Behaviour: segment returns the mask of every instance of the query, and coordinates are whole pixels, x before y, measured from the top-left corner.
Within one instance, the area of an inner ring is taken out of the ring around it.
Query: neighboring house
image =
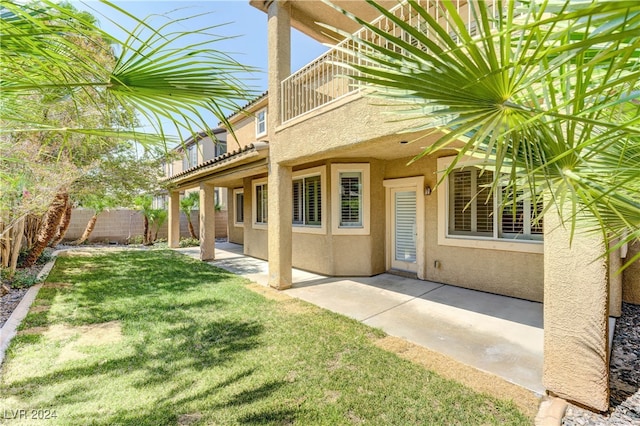
[[[356,32],[355,24],[321,1],[274,1],[250,0],[251,5],[265,12],[268,20],[269,91],[229,118],[238,147],[225,155],[180,172],[170,179],[175,186],[170,196],[170,246],[176,246],[179,191],[197,188],[204,200],[214,199],[214,188],[228,188],[229,241],[243,244],[246,255],[268,260],[270,285],[281,290],[291,286],[291,267],[333,276],[369,276],[389,271],[413,275],[418,278],[545,303],[545,386],[553,393],[603,411],[608,406],[608,316],[620,316],[622,275],[610,273],[606,259],[598,259],[603,243],[578,235],[569,248],[569,233],[547,215],[543,221],[531,222],[531,214],[543,207],[524,200],[518,203],[516,214],[499,211],[500,191],[489,200],[482,192],[482,184],[492,177],[467,163],[438,186],[439,172],[449,164],[454,153],[425,157],[407,166],[410,160],[438,137],[426,135],[416,143],[406,143],[422,135],[400,133],[408,123],[391,121],[380,106],[376,106],[339,75],[345,72],[334,63],[346,59],[335,49],[290,75],[290,32],[292,26],[323,42],[333,36],[314,22],[328,22],[347,31]],[[213,215],[209,203],[201,215],[201,258],[205,260],[214,258]],[[365,2],[335,1],[360,16],[374,18]],[[612,272],[621,259],[611,256]],[[396,0],[382,3],[396,6]]]
[[[165,179],[170,180],[177,176],[181,176],[207,163],[223,157],[227,152],[227,131],[223,128],[218,127],[208,132],[203,131],[191,137],[172,150],[176,155],[171,157],[175,159],[163,163],[162,167]],[[226,212],[227,208],[227,188],[221,187],[217,187],[214,191],[214,206],[218,206],[221,211]],[[154,196],[153,205],[154,208],[168,208],[168,194],[165,192]],[[217,223],[216,237],[226,237],[226,213],[217,215],[218,222],[223,219],[224,223]],[[193,191],[193,189],[188,189],[180,192],[181,199],[186,194]]]

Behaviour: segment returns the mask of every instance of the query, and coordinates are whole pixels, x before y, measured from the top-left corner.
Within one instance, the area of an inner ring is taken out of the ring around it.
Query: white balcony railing
[[[356,72],[339,64],[355,63],[358,59],[345,51],[354,51],[355,42],[347,39],[281,82],[282,98],[281,111],[283,123],[335,101],[358,90],[355,80],[349,77]],[[424,19],[411,10],[405,2],[391,9],[392,13],[417,28],[424,28],[425,34],[429,36],[429,29],[425,24]],[[446,12],[439,0],[419,0],[420,5],[425,8],[451,35]],[[372,22],[376,27],[408,41],[414,42],[402,29],[385,17],[381,17]],[[475,18],[467,0],[457,0],[457,12],[466,20],[471,36],[475,31],[476,25]],[[381,45],[385,42],[371,31],[363,28],[354,34],[360,39],[370,40]],[[484,7],[489,9],[489,16],[496,16],[497,0],[487,0],[480,3]]]

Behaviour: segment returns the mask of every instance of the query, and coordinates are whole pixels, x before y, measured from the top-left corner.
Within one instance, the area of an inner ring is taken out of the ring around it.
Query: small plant
[[[36,264],[41,265],[43,265],[49,262],[53,258],[52,253],[52,251],[46,248],[36,261]]]
[[[183,238],[182,240],[181,238],[179,245],[181,248],[188,247],[195,247],[200,245],[200,241],[198,239],[192,238]]]
[[[137,235],[132,237],[129,239],[129,244],[142,244],[143,242],[143,236],[141,235]]]
[[[39,282],[37,275],[25,269],[18,269],[12,277],[8,277],[9,271],[3,270],[0,274],[3,282],[9,284],[13,288],[27,288],[33,286]]]

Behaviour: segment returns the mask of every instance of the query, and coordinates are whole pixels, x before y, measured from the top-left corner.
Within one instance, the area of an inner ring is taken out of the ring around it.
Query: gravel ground
[[[634,425],[640,425],[640,305],[623,304],[622,315],[617,321],[613,342],[610,370],[610,408],[608,413],[598,414],[580,408],[570,404],[563,420],[563,425],[569,426]]]
[[[5,295],[0,298],[0,329],[8,319],[15,308],[19,303],[28,289],[24,288],[22,289],[12,289],[9,293]]]

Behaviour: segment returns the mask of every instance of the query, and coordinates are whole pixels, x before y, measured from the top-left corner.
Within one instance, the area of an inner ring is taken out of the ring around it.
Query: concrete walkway
[[[541,381],[543,361],[543,313],[542,304],[426,281],[406,278],[390,274],[383,274],[372,277],[328,277],[293,269],[293,288],[284,291],[290,295],[381,329],[387,333],[449,356],[461,362],[496,375],[539,394],[545,393]],[[210,263],[266,286],[268,279],[268,262],[242,255],[242,246],[229,243],[216,243],[215,260]],[[195,258],[199,258],[199,248],[175,249]]]

